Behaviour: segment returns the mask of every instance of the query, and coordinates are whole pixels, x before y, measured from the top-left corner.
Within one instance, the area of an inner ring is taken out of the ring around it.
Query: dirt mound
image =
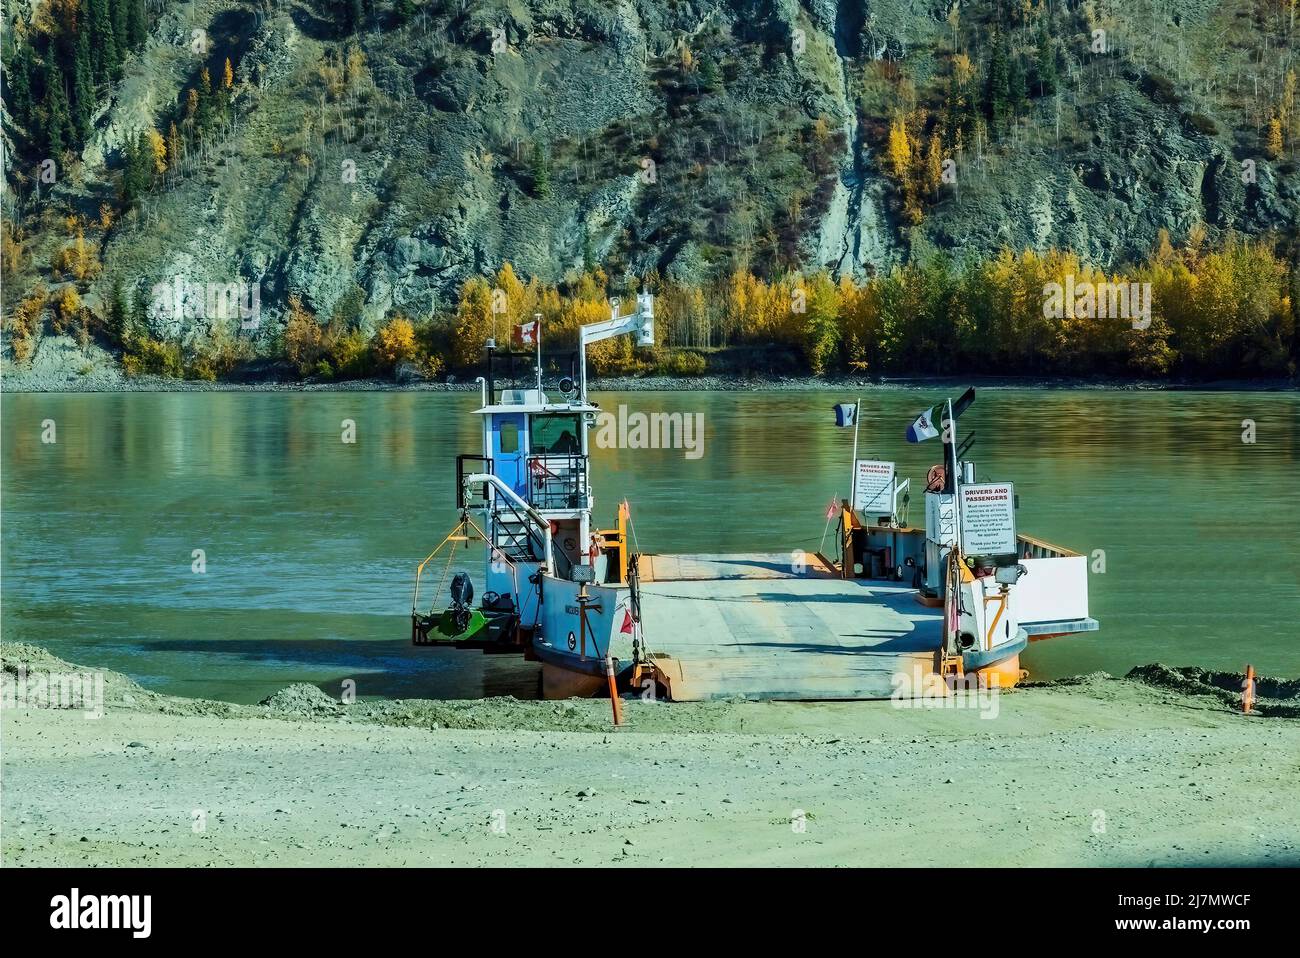
[[[110,708],[135,708],[155,705],[161,697],[144,689],[128,677],[118,672],[73,664],[36,645],[16,642],[2,642],[0,646],[0,679],[7,702],[10,696],[29,707],[59,707],[49,690],[70,681],[79,683],[97,693],[102,680],[103,706]]]
[[[1187,695],[1210,696],[1236,711],[1240,709],[1245,673],[1213,671],[1195,667],[1172,667],[1157,663],[1134,667],[1124,678]],[[1259,714],[1271,717],[1300,718],[1300,679],[1290,680],[1256,675],[1255,684],[1256,701],[1254,708]]]
[[[279,690],[261,701],[259,705],[283,714],[317,717],[336,715],[342,715],[345,708],[342,703],[336,700],[316,686],[305,683],[296,683]]]
[[[1020,683],[1018,688],[1056,688],[1081,686],[1088,687],[1100,686],[1115,681],[1114,676],[1104,671],[1097,671],[1090,673],[1064,677],[1043,681],[1032,681]]]

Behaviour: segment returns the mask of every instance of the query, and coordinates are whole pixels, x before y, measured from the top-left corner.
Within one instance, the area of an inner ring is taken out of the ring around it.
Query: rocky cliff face
[[[229,58],[234,76],[228,122],[184,154],[105,238],[103,275],[122,277],[141,294],[178,276],[195,283],[257,283],[266,319],[256,336],[271,337],[291,293],[322,317],[336,315],[370,328],[395,308],[419,316],[452,303],[465,278],[513,263],[518,273],[556,282],[600,263],[616,278],[648,273],[695,281],[741,265],[763,272],[825,268],[838,275],[863,276],[934,250],[983,256],[1003,248],[1072,248],[1102,267],[1147,253],[1165,229],[1178,241],[1192,230],[1296,233],[1300,202],[1295,165],[1265,154],[1242,91],[1253,50],[1228,51],[1204,77],[1185,63],[1172,83],[1153,78],[1174,60],[1168,44],[1194,48],[1255,11],[1254,0],[1174,0],[1139,15],[1066,3],[1050,16],[1059,93],[1030,99],[1019,121],[996,140],[942,145],[955,173],[914,222],[901,214],[900,186],[885,157],[890,114],[921,109],[940,117],[955,53],[969,54],[976,90],[1003,5],[940,0],[437,0],[427,3],[195,0],[165,7],[94,121],[80,185],[63,187],[67,201],[92,210],[115,190],[126,146],[146,127],[165,131],[205,66],[216,77]],[[1046,8],[1001,30],[1031,49]],[[184,314],[155,318],[156,336],[185,337]],[[1096,24],[1108,26],[1114,47],[1101,55],[1091,47]],[[1162,28],[1170,35],[1143,48],[1141,33]]]

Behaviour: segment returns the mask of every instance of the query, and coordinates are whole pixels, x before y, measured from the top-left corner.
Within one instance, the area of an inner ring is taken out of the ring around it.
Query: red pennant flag
[[[629,611],[625,609],[625,616],[621,627],[620,632],[629,634],[633,633],[634,627],[634,621]]]
[[[830,503],[827,510],[826,517],[828,520],[834,518],[836,512],[837,506],[836,500],[833,498]]]

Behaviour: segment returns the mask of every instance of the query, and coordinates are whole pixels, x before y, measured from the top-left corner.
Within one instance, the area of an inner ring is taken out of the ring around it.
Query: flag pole
[[[535,341],[536,339],[536,374],[537,390],[540,395],[542,388],[542,369],[541,346],[542,314],[539,312],[534,314],[534,319],[536,330]]]
[[[954,496],[954,516],[956,527],[956,542],[959,553],[964,554],[964,546],[962,540],[960,496],[960,484],[959,465],[957,459],[957,443],[956,424],[950,397],[946,400],[947,414],[947,427],[950,443],[945,442],[945,446],[951,450],[950,460],[951,480],[950,486]]]
[[[854,432],[853,455],[851,465],[851,490],[849,499],[850,509],[855,508],[856,498],[857,461],[858,441],[860,417],[860,396],[854,404]]]

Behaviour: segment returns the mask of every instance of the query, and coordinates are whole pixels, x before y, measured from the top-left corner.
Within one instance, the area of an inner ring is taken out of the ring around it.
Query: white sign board
[[[886,515],[892,515],[895,466],[893,462],[859,459],[856,463],[853,506],[860,519]]]
[[[1015,522],[1015,496],[1013,483],[984,483],[960,485],[960,509],[962,549],[965,554],[979,556],[1016,554],[1018,550]]]

